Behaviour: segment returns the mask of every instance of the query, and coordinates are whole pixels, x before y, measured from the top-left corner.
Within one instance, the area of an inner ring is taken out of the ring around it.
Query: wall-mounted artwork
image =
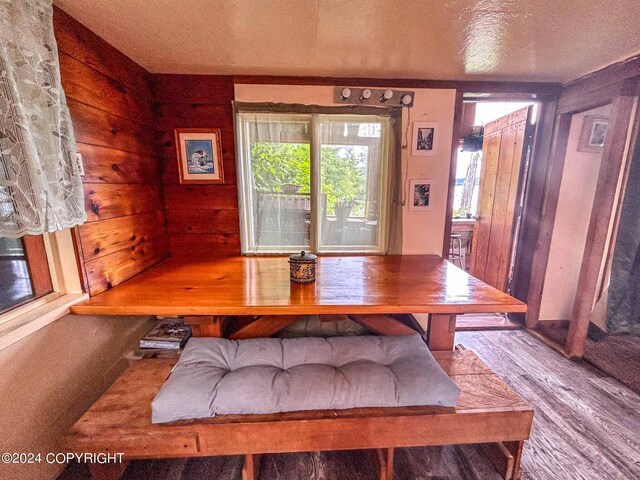
[[[220,133],[220,129],[215,128],[207,129],[197,129],[175,129],[175,137],[181,184],[224,184],[224,179]]]
[[[430,209],[432,205],[432,180],[418,179],[410,180],[410,191],[409,206],[409,210],[418,210],[418,211]]]
[[[412,156],[432,156],[436,155],[439,132],[438,122],[414,122],[413,127],[413,131]]]
[[[590,116],[588,115],[584,117],[584,121],[578,146],[578,151],[585,152],[602,152],[608,128],[609,119],[606,117]]]

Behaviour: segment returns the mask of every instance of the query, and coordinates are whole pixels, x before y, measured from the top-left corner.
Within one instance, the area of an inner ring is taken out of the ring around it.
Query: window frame
[[[235,112],[235,118],[237,150],[236,160],[238,175],[238,195],[240,223],[241,254],[246,255],[266,255],[298,253],[302,250],[308,250],[318,254],[358,254],[383,255],[387,253],[388,241],[389,215],[391,211],[391,196],[389,190],[390,184],[389,180],[391,164],[390,145],[392,130],[391,118],[385,115],[344,113],[339,113],[268,111],[253,111],[248,109]],[[310,246],[259,246],[254,243],[255,216],[253,206],[253,190],[251,186],[249,124],[262,115],[269,117],[278,116],[280,121],[295,121],[305,117],[310,127],[309,143],[310,149],[310,196],[311,206],[310,217],[311,221],[309,234],[310,238]],[[349,245],[321,246],[321,211],[319,207],[321,195],[321,149],[323,145],[321,135],[322,121],[326,120],[333,121],[364,123],[369,119],[373,123],[382,123],[380,139],[380,213],[378,217],[378,225],[377,244],[369,246],[361,245]]]

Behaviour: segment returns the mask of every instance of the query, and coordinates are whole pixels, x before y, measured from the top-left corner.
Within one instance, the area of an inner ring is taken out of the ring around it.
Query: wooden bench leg
[[[376,451],[378,460],[379,472],[379,480],[392,480],[393,478],[394,449],[395,448],[389,448],[385,449],[377,449]]]
[[[88,465],[92,480],[118,480],[122,475],[126,469],[130,461],[123,461],[120,463],[107,463],[103,464],[93,463],[89,463]]]
[[[505,480],[519,480],[521,475],[521,469],[520,465],[524,441],[512,441],[514,442],[490,443],[481,445],[488,458]]]
[[[513,441],[511,442],[503,442],[504,446],[508,449],[514,458],[513,475],[513,480],[520,480],[522,473],[521,466],[521,462],[524,444],[524,441]]]
[[[261,455],[253,454],[245,454],[244,464],[242,470],[242,480],[258,480],[260,472],[260,467]]]

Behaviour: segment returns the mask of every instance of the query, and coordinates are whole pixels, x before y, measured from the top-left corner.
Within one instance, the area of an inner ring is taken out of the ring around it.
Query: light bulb
[[[371,96],[371,90],[369,89],[365,89],[364,91],[363,89],[361,96],[361,100],[368,100]]]
[[[344,88],[341,93],[341,96],[343,100],[347,100],[351,95],[352,91],[348,88]]]
[[[412,100],[412,99],[411,95],[407,94],[405,94],[402,98],[402,104],[406,106],[411,104]]]
[[[393,91],[391,90],[385,90],[383,94],[380,98],[380,102],[385,102],[393,98]]]

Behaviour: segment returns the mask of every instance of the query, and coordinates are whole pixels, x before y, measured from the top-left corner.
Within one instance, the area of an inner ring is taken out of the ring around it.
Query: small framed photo
[[[224,184],[224,178],[220,129],[216,128],[204,129],[175,129],[175,138],[179,168],[180,184]]]
[[[584,121],[578,146],[578,151],[587,152],[602,152],[604,145],[608,128],[609,119],[606,117],[590,116],[588,115],[584,117]]]
[[[410,180],[410,187],[409,210],[416,210],[418,211],[430,209],[432,204],[432,180],[418,179]]]
[[[439,126],[438,122],[414,122],[413,129],[412,156],[432,156],[436,155],[439,132]]]

